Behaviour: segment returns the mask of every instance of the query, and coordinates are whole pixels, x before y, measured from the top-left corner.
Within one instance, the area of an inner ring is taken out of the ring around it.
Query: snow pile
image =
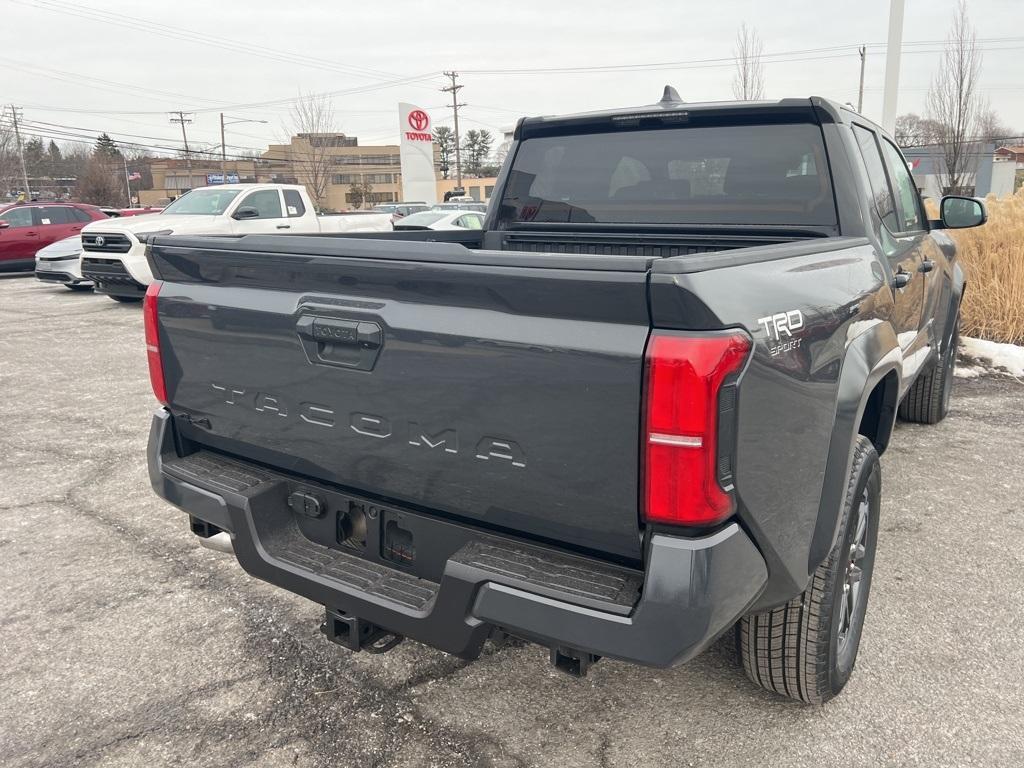
[[[974,378],[980,375],[992,373],[1001,373],[1024,378],[1024,347],[1011,344],[994,342],[970,337],[961,337],[960,342],[958,365],[956,369],[956,376],[963,378]]]

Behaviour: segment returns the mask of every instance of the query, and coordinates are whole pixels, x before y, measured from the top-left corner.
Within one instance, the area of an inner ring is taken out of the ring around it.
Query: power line
[[[584,66],[489,69],[462,69],[463,74],[490,75],[574,74],[625,71],[653,71],[673,69],[696,69],[734,66],[735,56],[689,60]],[[841,58],[859,55],[852,44],[819,48],[791,50],[761,55],[765,64],[823,60],[835,58]],[[978,40],[979,43],[990,42],[994,43],[1023,42],[1024,37],[994,38]],[[943,40],[905,42],[902,47],[943,44]],[[945,49],[904,51],[908,53],[938,53]],[[887,48],[885,43],[866,44],[866,48]],[[989,49],[994,50],[1019,50],[1017,46]],[[777,58],[782,56],[795,58]]]

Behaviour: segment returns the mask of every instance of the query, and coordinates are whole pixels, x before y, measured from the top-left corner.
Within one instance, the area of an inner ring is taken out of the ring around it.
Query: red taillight
[[[645,519],[650,522],[697,526],[717,523],[735,512],[735,503],[731,490],[723,489],[719,476],[719,410],[727,408],[731,419],[735,392],[731,389],[720,404],[719,395],[726,379],[742,369],[751,346],[750,338],[744,333],[731,331],[697,335],[657,332],[650,337],[646,357],[646,418],[644,440]],[[731,478],[731,446],[726,446],[730,454],[722,458]]]
[[[153,282],[148,287],[145,295],[143,311],[144,317],[145,338],[150,379],[154,395],[160,403],[167,405],[168,401],[161,357],[158,323],[158,297],[162,286],[162,282]]]

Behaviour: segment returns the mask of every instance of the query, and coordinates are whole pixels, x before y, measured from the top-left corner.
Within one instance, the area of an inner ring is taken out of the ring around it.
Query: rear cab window
[[[520,224],[567,223],[682,225],[778,225],[835,226],[837,217],[821,129],[813,123],[793,123],[659,128],[534,137],[521,142],[514,158],[498,221],[499,228]]]
[[[300,194],[297,190],[285,189],[283,192],[287,216],[290,217],[300,217],[305,215],[306,210]]]

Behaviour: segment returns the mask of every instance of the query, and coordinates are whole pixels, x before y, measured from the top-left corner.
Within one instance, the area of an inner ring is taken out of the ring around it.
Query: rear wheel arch
[[[901,382],[900,377],[902,354],[894,329],[887,323],[880,323],[851,341],[844,356],[837,395],[835,419],[829,445],[819,513],[808,554],[808,575],[812,574],[828,555],[837,538],[849,469],[853,465],[856,442],[861,434],[873,442],[879,440],[887,445],[892,433]],[[874,410],[875,420],[864,418]],[[871,430],[875,435],[867,434],[861,430]],[[892,406],[891,414],[885,406]]]
[[[879,456],[884,453],[893,432],[899,400],[899,375],[894,367],[883,375],[881,379],[867,392],[857,433],[871,440]]]

